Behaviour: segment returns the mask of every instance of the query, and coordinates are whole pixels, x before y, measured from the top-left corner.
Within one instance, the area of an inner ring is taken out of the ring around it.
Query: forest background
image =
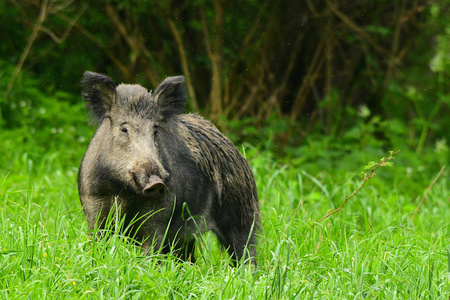
[[[406,146],[418,155],[423,154],[424,145],[438,144],[445,148],[450,127],[449,108],[450,36],[449,3],[445,1],[248,1],[229,2],[217,0],[211,1],[32,1],[3,1],[0,5],[1,20],[0,73],[1,98],[0,103],[0,127],[6,130],[23,130],[24,137],[28,134],[48,136],[55,127],[60,131],[75,117],[82,124],[84,116],[80,101],[80,78],[85,70],[107,74],[117,82],[138,83],[152,90],[167,76],[183,74],[186,80],[191,111],[198,111],[212,119],[222,129],[234,133],[235,141],[261,145],[269,139],[279,147],[276,152],[283,155],[288,154],[290,148],[304,144],[306,139],[319,135],[327,139],[339,140],[341,144],[356,142],[393,148]],[[89,138],[77,129],[74,136]]]

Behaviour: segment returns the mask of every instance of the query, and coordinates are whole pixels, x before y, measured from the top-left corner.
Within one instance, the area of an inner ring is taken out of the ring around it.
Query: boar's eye
[[[120,131],[124,133],[128,133],[128,128],[126,126],[122,125],[120,129]]]

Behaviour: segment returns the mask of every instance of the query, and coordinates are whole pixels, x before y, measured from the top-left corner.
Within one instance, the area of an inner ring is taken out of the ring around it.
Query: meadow
[[[450,181],[450,117],[450,0],[381,1],[239,1],[239,5],[231,1],[168,1],[0,0],[0,60],[0,299],[450,299]],[[246,156],[254,172],[260,200],[262,228],[258,233],[257,268],[244,261],[234,268],[213,234],[197,235],[197,264],[179,262],[173,255],[144,254],[139,247],[120,235],[120,228],[108,239],[91,239],[77,192],[77,170],[94,130],[88,123],[80,95],[82,73],[89,70],[110,75],[116,83],[138,83],[152,90],[167,76],[185,75],[189,102],[187,111],[196,111],[213,121]],[[397,154],[381,167],[391,150]]]
[[[78,166],[93,131],[84,121],[75,120],[59,128],[43,128],[41,132],[19,129],[2,132],[2,159],[0,173],[0,291],[2,299],[46,299],[50,298],[103,299],[368,299],[448,299],[450,292],[450,248],[449,244],[450,196],[447,168],[437,177],[442,166],[448,162],[448,148],[444,145],[429,145],[420,157],[404,146],[394,157],[392,166],[378,168],[375,176],[368,180],[359,192],[348,200],[342,210],[317,223],[321,217],[340,206],[363,182],[362,171],[370,161],[375,161],[372,167],[388,154],[388,150],[378,146],[330,140],[319,135],[305,140],[303,145],[290,149],[283,149],[285,156],[277,155],[280,149],[270,136],[257,146],[245,143],[239,147],[250,162],[257,182],[262,215],[262,229],[258,234],[257,268],[244,262],[233,268],[227,254],[221,250],[212,234],[197,236],[197,264],[178,262],[173,255],[143,255],[141,249],[117,234],[106,240],[91,240],[78,196],[76,181]]]

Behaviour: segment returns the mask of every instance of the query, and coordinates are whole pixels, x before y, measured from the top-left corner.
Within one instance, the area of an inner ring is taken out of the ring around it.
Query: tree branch
[[[175,39],[180,57],[183,72],[186,78],[186,83],[188,92],[191,99],[192,108],[196,111],[200,110],[197,103],[197,97],[196,99],[195,91],[192,84],[188,61],[183,43],[181,35],[175,23],[172,18],[167,18],[168,25]]]
[[[87,5],[83,5],[82,9],[79,12],[75,17],[68,22],[68,26],[63,34],[59,37],[53,32],[49,29],[43,26],[42,25],[41,31],[47,33],[55,42],[59,44],[65,41],[65,40],[74,26],[85,11],[87,7],[85,6]],[[55,15],[57,12],[59,11],[55,11]]]
[[[327,5],[331,11],[332,12],[346,25],[351,29],[357,34],[364,39],[370,44],[374,47],[375,50],[384,55],[386,55],[386,50],[379,46],[375,41],[365,30],[360,27],[355,23],[335,6],[335,5],[330,2],[330,0],[326,0]]]
[[[152,58],[150,54],[147,50],[141,39],[135,34],[131,34],[127,29],[125,25],[122,21],[117,11],[109,1],[104,1],[106,9],[106,12],[112,22],[131,49],[134,52],[139,55],[144,55],[147,59],[143,60],[146,64],[144,69],[145,73],[150,81],[152,85],[156,87],[160,81],[160,77],[156,72],[154,66],[152,66]]]
[[[6,90],[3,96],[5,99],[11,90],[17,77],[21,70],[25,61],[28,56],[30,51],[33,44],[36,39],[39,32],[42,28],[42,26],[48,14],[48,0],[43,0],[41,4],[39,16],[38,17],[36,23],[24,49],[20,58],[16,66],[9,82],[8,83]]]
[[[205,42],[205,47],[209,58],[211,62],[211,85],[209,101],[211,105],[211,114],[214,119],[218,119],[219,115],[221,115],[223,110],[221,71],[221,63],[222,57],[221,53],[222,49],[221,45],[222,33],[221,27],[223,26],[223,10],[219,1],[220,0],[214,0],[213,3],[215,15],[216,34],[214,38],[214,48],[212,47],[203,5],[200,10],[200,19],[202,26],[202,30]]]
[[[306,95],[308,86],[310,86],[315,77],[313,73],[317,73],[317,69],[319,69],[318,65],[321,66],[319,62],[322,53],[323,47],[326,37],[324,34],[319,43],[309,66],[307,72],[303,78],[302,82],[294,100],[294,103],[291,110],[291,119],[295,119],[299,116],[306,101]]]
[[[112,62],[119,68],[126,78],[130,78],[130,73],[127,67],[115,56],[113,52],[109,50],[106,46],[102,44],[102,42],[89,32],[85,27],[78,23],[77,23],[73,26],[76,28],[85,36],[102,50],[103,50]],[[58,13],[54,14],[64,21],[68,23],[72,22],[71,21],[68,17],[60,13]]]

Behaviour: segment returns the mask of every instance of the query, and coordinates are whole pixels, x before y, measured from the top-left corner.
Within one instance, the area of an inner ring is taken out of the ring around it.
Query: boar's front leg
[[[111,207],[111,203],[106,203],[102,199],[93,197],[87,197],[83,203],[83,207],[86,217],[88,224],[88,226],[91,231],[96,228],[100,229],[104,229]]]

